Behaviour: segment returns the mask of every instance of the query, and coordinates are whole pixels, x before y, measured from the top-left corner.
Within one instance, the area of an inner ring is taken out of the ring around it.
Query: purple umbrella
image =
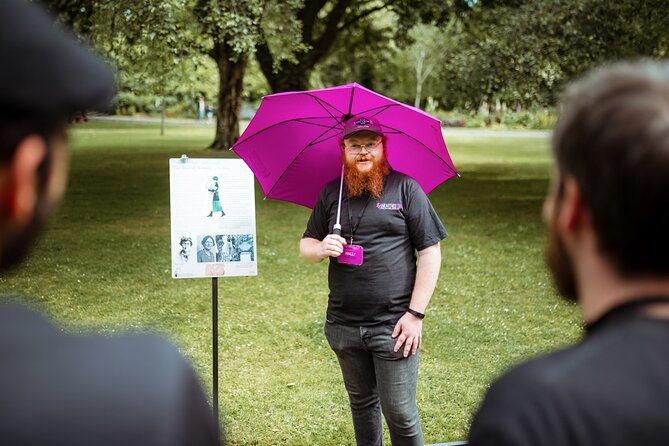
[[[310,208],[314,206],[320,189],[326,184],[341,175],[342,165],[340,144],[345,120],[361,114],[378,118],[387,137],[387,159],[391,168],[413,177],[427,194],[446,180],[458,174],[446,149],[439,120],[418,109],[398,102],[355,83],[318,90],[278,93],[264,97],[258,110],[246,129],[232,148],[248,165],[257,178],[266,197],[296,203]]]

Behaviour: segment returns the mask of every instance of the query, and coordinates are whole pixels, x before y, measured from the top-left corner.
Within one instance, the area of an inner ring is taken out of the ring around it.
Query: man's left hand
[[[392,333],[392,338],[398,338],[393,350],[398,352],[404,343],[403,357],[408,357],[410,351],[412,355],[415,355],[418,349],[422,344],[422,320],[415,316],[409,313],[405,313],[398,321]]]

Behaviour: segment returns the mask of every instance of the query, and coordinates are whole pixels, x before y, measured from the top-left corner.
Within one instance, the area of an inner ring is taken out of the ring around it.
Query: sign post
[[[216,420],[219,420],[218,389],[219,391],[218,384],[218,278],[214,277],[212,280],[212,376],[213,380],[212,389],[212,402],[214,415]]]
[[[218,277],[257,276],[257,260],[254,179],[252,172],[241,159],[192,159],[184,155],[178,159],[170,159],[170,197],[172,278],[212,278],[212,372],[213,384],[212,397],[214,413],[218,421]]]

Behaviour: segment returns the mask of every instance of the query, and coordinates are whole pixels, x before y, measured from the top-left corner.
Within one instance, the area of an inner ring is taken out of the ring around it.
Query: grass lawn
[[[418,397],[427,444],[464,439],[474,411],[490,380],[516,361],[578,339],[581,322],[576,308],[557,299],[543,261],[544,228],[539,217],[551,162],[546,139],[464,135],[447,136],[447,146],[461,175],[440,186],[429,196],[451,235],[442,243],[443,263],[440,279],[425,319]],[[169,127],[162,138],[156,125],[90,123],[76,126],[72,133],[72,162],[68,193],[59,211],[28,262],[17,272],[0,278],[0,292],[24,296],[71,332],[95,330],[110,334],[123,330],[154,330],[171,339],[192,362],[209,394],[211,390],[211,281],[207,279],[175,280],[171,278],[168,159],[185,153],[192,157],[234,157],[232,152],[219,153],[203,149],[213,138],[212,127]],[[256,183],[258,277],[220,279],[219,346],[221,416],[230,445],[346,445],[354,441],[347,401],[337,363],[322,334],[327,297],[326,262],[314,266],[298,256],[298,243],[310,212],[306,207],[265,199]]]

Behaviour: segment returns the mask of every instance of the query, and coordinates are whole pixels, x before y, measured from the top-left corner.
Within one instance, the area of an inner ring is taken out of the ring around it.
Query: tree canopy
[[[229,148],[239,135],[239,113],[243,99],[255,100],[267,93],[357,82],[407,103],[430,107],[475,109],[483,103],[503,102],[524,107],[552,105],[565,83],[597,64],[624,58],[666,57],[669,50],[669,4],[664,0],[423,0],[169,0],[155,1],[49,0],[45,2],[73,29],[94,44],[117,64],[120,76],[121,102],[147,94],[163,106],[170,101],[194,101],[195,96],[203,93],[217,105],[217,133],[211,147]]]

